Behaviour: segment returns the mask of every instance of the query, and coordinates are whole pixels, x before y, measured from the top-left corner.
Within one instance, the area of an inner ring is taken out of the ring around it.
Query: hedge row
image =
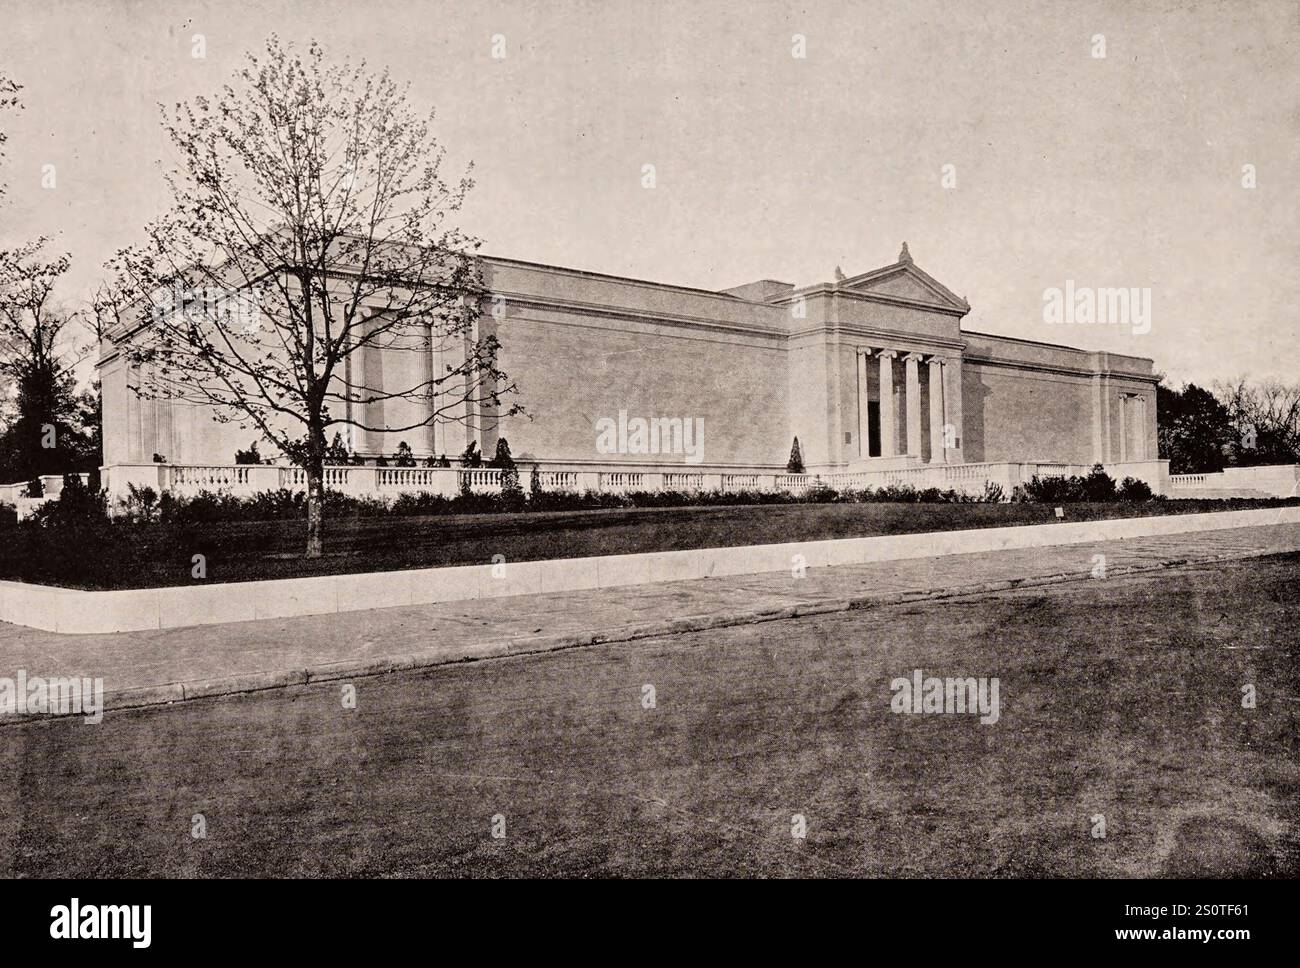
[[[802,492],[746,490],[596,492],[522,491],[482,494],[461,493],[451,498],[428,493],[404,494],[393,499],[352,497],[332,490],[326,493],[325,518],[449,515],[640,508],[827,503],[993,503],[1008,500],[1000,485],[988,484],[982,494],[971,496],[949,489],[891,486],[872,489],[835,489],[818,481]],[[206,491],[187,498],[135,487],[110,521],[103,492],[90,492],[75,478],[69,478],[59,498],[38,508],[33,519],[40,526],[82,525],[94,519],[117,525],[152,523],[179,524],[306,519],[307,502],[305,492],[285,489],[263,491],[247,497]],[[1149,500],[1153,495],[1145,483],[1129,477],[1119,486],[1098,466],[1087,477],[1035,478],[1009,496],[1011,500],[1047,503]],[[10,508],[7,521],[13,525],[13,512]],[[7,516],[0,514],[0,527]]]

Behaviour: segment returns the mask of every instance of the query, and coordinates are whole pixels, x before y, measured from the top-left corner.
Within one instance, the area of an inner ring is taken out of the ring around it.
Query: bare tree
[[[47,260],[43,251],[49,239],[41,238],[13,249],[0,250],[0,371],[15,379],[34,371],[51,369],[64,353],[70,316],[56,309],[53,300],[54,287],[70,266],[70,258],[66,253]]]
[[[22,107],[18,93],[23,87],[0,72],[0,111]],[[7,134],[0,128],[0,163],[5,159],[4,145],[7,141]],[[4,182],[0,180],[0,199],[5,195],[7,188]]]
[[[1278,380],[1267,380],[1255,385],[1243,377],[1232,382],[1216,381],[1213,387],[1216,396],[1228,410],[1239,437],[1233,446],[1236,464],[1292,463],[1300,460],[1300,384],[1288,384]]]
[[[473,240],[451,224],[472,184],[467,175],[451,185],[440,177],[445,151],[430,132],[434,114],[420,115],[407,103],[408,88],[361,65],[331,65],[315,41],[301,54],[271,36],[263,56],[247,55],[247,63],[214,100],[201,96],[164,111],[164,127],[180,162],[167,178],[174,199],[170,211],[147,227],[148,244],[119,252],[114,266],[136,300],[127,323],[126,353],[142,374],[135,393],[203,404],[219,419],[255,429],[307,472],[309,558],[322,553],[323,467],[330,431],[341,426],[381,432],[406,431],[483,412],[500,413],[500,399],[516,389],[497,365],[497,338],[477,336],[482,290]],[[441,369],[414,367],[416,378],[368,380],[363,354],[437,351]],[[371,417],[394,399],[416,402],[418,415],[398,422]]]

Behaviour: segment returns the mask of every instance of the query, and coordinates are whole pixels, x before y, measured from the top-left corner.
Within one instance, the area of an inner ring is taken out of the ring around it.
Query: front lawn
[[[1056,520],[1052,506],[1030,503],[974,504],[840,503],[625,509],[459,515],[339,517],[326,521],[326,555],[314,561],[301,558],[306,524],[298,520],[129,524],[118,522],[87,527],[0,527],[0,578],[92,589],[155,587],[196,583],[194,555],[203,555],[207,582],[229,582],[484,563],[501,554],[508,562],[1048,523]],[[1233,500],[1229,501],[1152,501],[1137,503],[1077,503],[1064,506],[1066,522],[1250,508],[1300,502]]]
[[[0,875],[9,877],[454,876],[1296,877],[1300,870],[1300,733],[1296,728],[1296,685],[1300,680],[1300,556],[1292,555],[948,601],[916,603],[358,679],[356,708],[345,708],[336,682],[116,713],[91,728],[75,717],[0,727],[11,782],[0,796]],[[989,726],[968,715],[892,714],[890,680],[919,668],[928,675],[1000,677],[1000,719]],[[191,838],[191,817],[206,818],[207,838]],[[793,815],[805,817],[807,839],[791,837]],[[1243,683],[1255,687],[1255,708],[1242,708]],[[645,683],[657,690],[653,709],[642,705]],[[490,834],[497,816],[504,818],[504,839]]]

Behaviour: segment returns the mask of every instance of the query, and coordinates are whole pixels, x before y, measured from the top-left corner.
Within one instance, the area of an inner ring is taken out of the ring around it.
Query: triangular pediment
[[[850,292],[869,297],[873,296],[931,307],[964,314],[970,310],[968,304],[918,267],[909,259],[841,281],[835,287],[842,292]]]
[[[934,290],[926,286],[911,274],[906,272],[900,272],[895,275],[852,287],[859,291],[872,292],[924,301],[934,299],[935,294]]]

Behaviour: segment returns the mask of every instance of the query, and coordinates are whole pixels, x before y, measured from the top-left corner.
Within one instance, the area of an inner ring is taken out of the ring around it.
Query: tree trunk
[[[318,457],[310,457],[308,461],[307,474],[307,540],[305,558],[320,558],[323,551],[323,516],[325,493],[323,477],[323,460]]]
[[[324,431],[314,420],[310,425],[306,443],[307,502],[308,518],[307,541],[305,557],[309,559],[322,557],[323,549],[323,524],[325,493],[323,469],[326,450]]]

